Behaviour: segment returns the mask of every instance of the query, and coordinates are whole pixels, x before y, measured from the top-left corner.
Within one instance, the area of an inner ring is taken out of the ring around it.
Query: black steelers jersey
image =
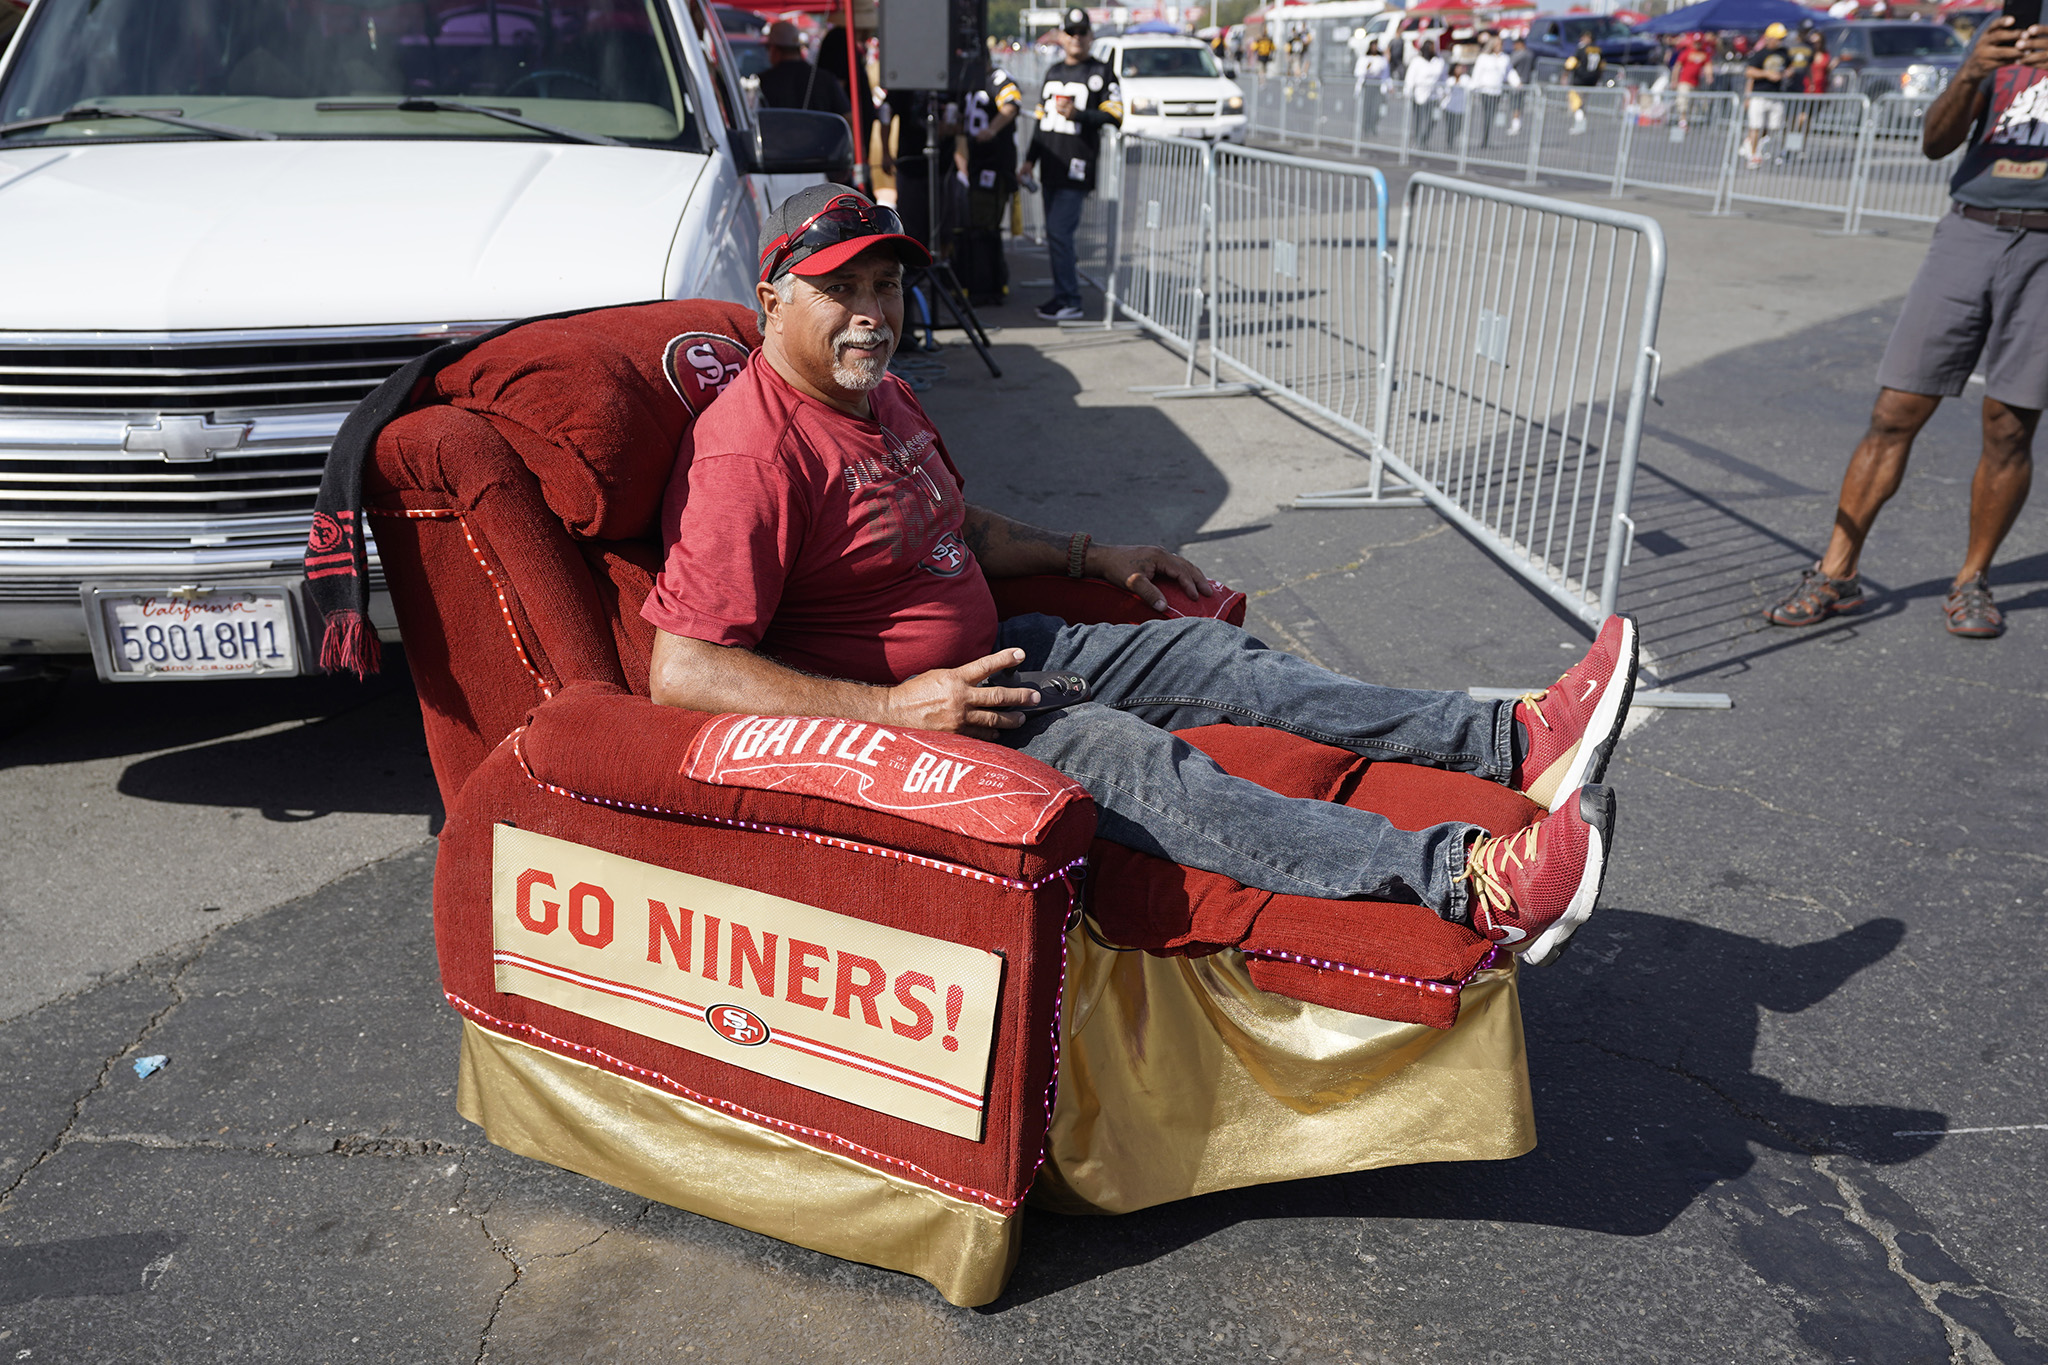
[[[967,96],[964,115],[968,154],[970,189],[1001,189],[1014,185],[1017,162],[1016,130],[1014,121],[1004,126],[985,142],[979,136],[999,118],[1004,105],[1021,105],[1021,91],[1014,77],[1001,68],[994,68],[984,85]]]
[[[1048,190],[1072,185],[1091,191],[1095,185],[1100,133],[1103,126],[1120,126],[1124,112],[1119,84],[1110,68],[1099,60],[1087,58],[1077,64],[1056,63],[1047,71],[1033,115],[1037,122],[1029,157],[1038,165],[1040,178]],[[1072,100],[1071,115],[1056,113],[1055,100],[1063,96]]]

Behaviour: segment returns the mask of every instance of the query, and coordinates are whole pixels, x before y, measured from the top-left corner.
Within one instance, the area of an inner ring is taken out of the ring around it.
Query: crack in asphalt
[[[495,1324],[512,1291],[520,1284],[529,1268],[542,1262],[568,1260],[589,1249],[613,1233],[638,1224],[656,1207],[656,1201],[644,1200],[636,1212],[622,1221],[603,1228],[587,1241],[563,1251],[533,1254],[523,1258],[516,1253],[511,1239],[494,1231],[488,1222],[494,1204],[471,1214],[480,1229],[510,1268],[511,1275],[497,1293],[479,1335],[475,1365],[486,1365]],[[472,1176],[466,1156],[462,1163],[464,1185],[457,1195],[456,1206],[465,1208]]]
[[[67,1140],[86,1144],[129,1145],[155,1150],[187,1150],[246,1154],[276,1159],[297,1160],[333,1156],[378,1158],[464,1155],[466,1150],[434,1139],[383,1137],[366,1134],[354,1134],[334,1139],[327,1148],[300,1149],[282,1148],[275,1141],[259,1146],[204,1137],[184,1138],[158,1133],[109,1133],[73,1132]]]
[[[1951,1365],[1997,1365],[1997,1355],[1978,1333],[1958,1321],[1939,1305],[1939,1293],[1944,1290],[1971,1298],[1990,1291],[1980,1284],[1959,1285],[1948,1282],[1933,1283],[1921,1279],[1907,1267],[1895,1227],[1887,1220],[1872,1215],[1865,1206],[1861,1193],[1847,1177],[1835,1169],[1829,1155],[1810,1157],[1810,1164],[1842,1194],[1843,1205],[1835,1207],[1845,1220],[1877,1241],[1884,1251],[1889,1270],[1907,1284],[1926,1311],[1940,1322],[1951,1348]]]
[[[1291,588],[1299,587],[1331,574],[1354,571],[1369,562],[1377,550],[1407,547],[1448,532],[1452,525],[1445,521],[1439,521],[1428,529],[1406,539],[1363,546],[1357,550],[1358,558],[1343,564],[1325,567],[1247,594],[1249,599],[1255,601]]]
[[[77,1131],[85,1106],[93,1096],[104,1089],[121,1061],[140,1050],[144,1042],[187,999],[182,980],[204,953],[210,941],[219,930],[213,930],[202,938],[183,959],[171,966],[166,984],[172,998],[148,1017],[133,1039],[105,1059],[91,1084],[73,1099],[70,1114],[56,1138],[23,1167],[0,1193],[0,1213],[4,1213],[27,1180],[77,1136]]]
[[[1987,1296],[2034,1304],[2030,1298],[1997,1290],[1980,1282],[1926,1281],[1909,1270],[1893,1224],[1869,1212],[1858,1188],[1832,1164],[1838,1156],[1856,1153],[1815,1141],[1744,1105],[1710,1080],[1674,1062],[1663,1062],[1585,1039],[1574,1041],[1617,1058],[1649,1066],[1691,1083],[1722,1102],[1733,1113],[1772,1132],[1807,1155],[1807,1162],[1841,1194],[1843,1204],[1830,1206],[1847,1222],[1869,1236],[1883,1248],[1889,1270],[1906,1284],[1925,1310],[1939,1321],[1951,1348],[1950,1365],[1998,1365],[1998,1355],[1982,1336],[1939,1306],[1939,1295],[1944,1292],[1971,1299]],[[1924,1233],[1953,1265],[1961,1266],[1929,1231]]]
[[[266,906],[236,915],[190,940],[169,946],[118,969],[110,969],[61,993],[39,1001],[15,1014],[0,1017],[0,1026],[15,1024],[43,1011],[70,1003],[148,967],[150,963],[170,959],[181,953],[190,952],[195,958],[207,950],[213,938],[224,932],[247,924],[285,906],[319,893],[335,883],[379,864],[414,854],[424,846],[436,844],[437,836],[430,835],[420,841],[389,853],[367,858],[363,862],[338,869],[330,880],[320,886]]]
[[[1357,551],[1358,559],[1318,569],[1301,576],[1247,592],[1247,612],[1261,624],[1261,633],[1275,636],[1286,651],[1320,667],[1329,668],[1290,628],[1261,606],[1261,599],[1310,583],[1328,575],[1353,571],[1369,562],[1376,551],[1411,546],[1451,530],[1450,523],[1439,521],[1428,529],[1406,539],[1360,546]]]

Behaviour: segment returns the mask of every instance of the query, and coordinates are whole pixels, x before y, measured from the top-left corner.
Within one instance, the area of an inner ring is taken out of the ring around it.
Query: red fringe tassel
[[[352,610],[342,610],[327,614],[318,661],[323,670],[333,672],[345,669],[354,672],[360,680],[381,667],[381,646],[376,630],[365,621],[362,614]]]

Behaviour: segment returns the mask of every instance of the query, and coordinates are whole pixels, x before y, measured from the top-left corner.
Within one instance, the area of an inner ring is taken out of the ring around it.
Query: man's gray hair
[[[793,271],[787,271],[770,282],[781,304],[787,305],[792,302],[798,278]],[[768,325],[766,313],[760,309],[757,302],[757,323],[759,330],[765,334]]]

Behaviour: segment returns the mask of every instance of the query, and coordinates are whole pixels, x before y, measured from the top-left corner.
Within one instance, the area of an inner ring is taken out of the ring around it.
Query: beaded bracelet
[[[1074,533],[1070,539],[1068,555],[1068,576],[1074,578],[1084,578],[1085,557],[1092,538],[1088,533]]]

